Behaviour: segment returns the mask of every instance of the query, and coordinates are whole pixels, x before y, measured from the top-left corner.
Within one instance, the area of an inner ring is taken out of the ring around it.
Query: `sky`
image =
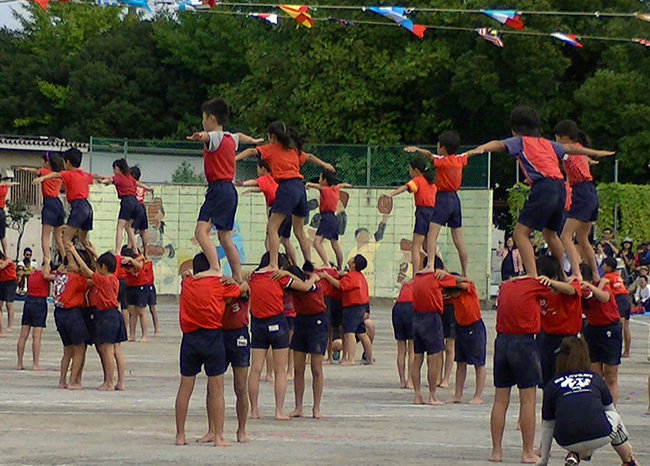
[[[4,3],[0,3],[0,28],[7,26],[11,29],[15,29],[19,27],[18,22],[14,19],[12,10],[19,11],[19,12],[23,9],[19,6],[27,2],[17,1],[16,2]]]

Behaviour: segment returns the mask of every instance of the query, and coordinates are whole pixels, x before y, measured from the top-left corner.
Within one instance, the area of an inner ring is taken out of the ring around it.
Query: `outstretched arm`
[[[338,186],[340,188],[352,188],[353,186],[351,184],[347,183],[339,183]]]
[[[258,152],[256,148],[250,148],[243,151],[236,155],[235,160],[237,162],[244,159],[255,156],[257,156]]]
[[[39,177],[38,177],[33,180],[33,184],[40,184],[45,181],[51,179],[57,178],[61,178],[61,176],[59,172],[53,172],[46,175]]]
[[[254,178],[253,180],[247,180],[243,182],[242,182],[241,186],[245,187],[249,187],[258,188],[258,191],[262,192],[259,190],[257,182]],[[254,190],[250,190],[248,191],[252,191]]]
[[[428,158],[428,159],[432,160],[437,157],[437,154],[433,154],[433,153],[425,149],[422,149],[415,146],[409,146],[404,148],[404,151],[408,153],[416,153],[423,156]]]
[[[17,167],[17,171],[25,172],[37,175],[38,173],[38,169],[29,167]]]
[[[319,184],[311,182],[307,182],[306,184],[306,188],[309,189],[315,189],[320,191],[321,190],[321,186]]]
[[[463,155],[469,157],[486,153],[487,152],[506,152],[506,147],[501,141],[495,140],[482,145],[481,145],[474,149],[464,153]]]
[[[408,187],[405,185],[403,185],[393,191],[386,196],[391,197],[393,197],[400,194],[405,192],[408,191]]]
[[[192,141],[196,141],[204,143],[208,143],[209,141],[209,136],[208,132],[204,131],[200,132],[196,132],[191,135],[192,136],[187,136],[186,139]]]
[[[146,191],[148,191],[153,192],[154,190],[153,188],[148,186],[141,182],[136,180],[136,186],[137,186],[144,189]]]
[[[234,134],[238,137],[240,144],[255,145],[260,144],[265,141],[264,140],[263,138],[253,138],[249,136],[242,133],[238,133]]]
[[[333,165],[323,161],[314,155],[312,154],[307,153],[306,155],[305,153],[305,161],[319,166],[324,169],[332,172],[335,173],[336,171]]]
[[[564,151],[567,155],[584,155],[592,157],[605,157],[615,155],[616,152],[612,151],[604,151],[587,148],[577,144],[562,144]]]

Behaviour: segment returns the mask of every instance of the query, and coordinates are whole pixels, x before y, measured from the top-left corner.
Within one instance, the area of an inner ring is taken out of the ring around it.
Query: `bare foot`
[[[274,379],[272,375],[271,374],[267,374],[265,378],[265,381],[268,382],[273,382]]]
[[[135,342],[135,338],[133,337],[129,337],[128,340],[128,342]]]
[[[541,451],[542,449],[541,444],[539,448],[535,449],[533,453],[538,456],[541,456]]]
[[[290,420],[290,417],[282,414],[283,413],[276,413],[275,418],[275,420],[282,421],[286,421]]]
[[[237,441],[240,443],[247,443],[248,441],[245,431],[237,431]]]
[[[293,375],[289,373],[287,373],[287,381],[293,381]]]
[[[216,439],[216,435],[215,433],[207,432],[202,438],[197,440],[196,442],[201,444],[206,443],[214,442]]]
[[[185,435],[184,433],[182,434],[178,434],[176,435],[175,444],[177,446],[182,446],[187,445],[187,444],[185,440]]]
[[[363,361],[363,365],[374,365],[374,361],[373,360],[369,360],[367,359]]]
[[[491,456],[489,460],[491,462],[501,462],[502,460],[502,452],[500,451],[494,451],[493,449]]]
[[[406,381],[402,381],[401,383],[400,381],[400,389],[406,389],[407,387],[407,383]]]
[[[425,403],[422,396],[420,395],[415,395],[414,399],[413,404],[418,405],[424,405]]]
[[[42,372],[40,371],[45,371],[45,370],[42,366],[38,365],[33,365],[32,368],[33,371],[37,371]]]
[[[448,381],[442,381],[438,386],[438,387],[443,388],[449,388],[449,384]]]
[[[474,397],[470,402],[470,405],[480,405],[483,403],[482,398],[478,397]]]
[[[650,407],[648,407],[647,411],[644,413],[646,416],[650,416]]]
[[[68,390],[81,390],[84,388],[80,385],[82,384],[75,383],[73,384],[69,384],[67,387]]]
[[[541,458],[532,452],[531,454],[522,454],[521,461],[521,463],[526,464],[535,464],[539,462]]]
[[[124,383],[122,382],[118,382],[115,386],[115,390],[118,391],[123,391],[125,390]]]
[[[159,333],[156,331],[153,336],[154,338],[158,338],[159,337]]]
[[[333,364],[333,360],[331,359],[326,359],[323,363],[323,365],[331,365]]]
[[[434,397],[436,396],[430,396],[427,404],[430,405],[436,406],[445,405],[445,403],[441,401],[437,400],[438,399]]]
[[[3,332],[0,332],[0,338],[5,338],[6,336],[7,335]]]
[[[289,418],[302,418],[303,416],[303,409],[301,408],[296,408],[295,410],[288,414]]]
[[[630,354],[629,352],[627,353],[623,353],[621,357],[624,358],[630,358]]]
[[[458,397],[454,396],[454,397],[447,401],[446,403],[449,404],[460,404],[462,403],[462,399]]]
[[[408,381],[407,383],[407,387],[405,388],[409,389],[413,389],[413,385],[411,381]]]
[[[250,415],[251,419],[260,419],[259,411],[255,410],[251,410],[251,414]]]
[[[99,391],[114,391],[114,386],[113,388],[112,384],[102,384],[96,389]]]
[[[58,383],[60,384],[56,387],[59,389],[67,389],[67,384],[65,383]]]
[[[23,364],[18,364],[16,368],[16,370],[19,370],[20,371],[25,369]]]
[[[141,343],[145,343],[147,342],[147,338],[144,336],[138,341]]]
[[[313,418],[316,419],[322,419],[322,418],[321,414],[320,409],[313,408]]]
[[[7,333],[12,333],[12,327],[7,327],[6,330]]]
[[[516,429],[517,431],[521,431],[521,426],[519,420],[517,422]]]
[[[339,363],[341,364],[339,365],[344,366],[353,366],[355,365],[354,361],[343,361]]]
[[[224,440],[223,437],[217,437],[214,442],[214,446],[217,447],[228,447],[232,446],[232,444]]]

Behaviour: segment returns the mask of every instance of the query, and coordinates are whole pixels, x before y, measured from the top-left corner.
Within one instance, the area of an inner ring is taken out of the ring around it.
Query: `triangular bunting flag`
[[[508,27],[519,31],[523,30],[523,23],[520,19],[520,15],[514,10],[482,10],[482,13],[504,25]]]
[[[289,15],[300,24],[310,29],[313,25],[313,21],[311,17],[307,12],[309,7],[305,5],[277,5],[280,9]]]
[[[405,12],[404,8],[398,7],[383,7],[363,7],[362,10],[365,11],[367,10],[388,18],[392,20],[421,39],[423,38],[426,27],[421,25],[415,24],[405,16]]]
[[[578,48],[583,48],[582,44],[578,42],[576,37],[575,35],[560,33],[561,32],[558,32],[550,34],[550,36],[567,44],[573,47]]]
[[[255,13],[251,13],[247,16],[258,18],[267,22],[271,24],[276,25],[278,24],[278,16],[277,14]]]
[[[49,2],[49,0],[32,0],[40,6],[43,11],[45,11]]]
[[[146,10],[151,13],[153,13],[146,0],[118,0],[118,2],[125,5],[129,7],[137,8],[141,8]]]
[[[650,48],[650,40],[648,40],[636,38],[637,39],[632,39],[632,41],[644,46],[648,48]]]
[[[503,48],[504,44],[501,38],[501,34],[496,30],[488,28],[479,28],[474,31],[483,39],[489,42],[498,47]]]

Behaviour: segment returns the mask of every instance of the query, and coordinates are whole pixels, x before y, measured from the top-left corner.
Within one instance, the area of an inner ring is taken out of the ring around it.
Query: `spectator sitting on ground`
[[[645,266],[641,266],[636,269],[637,270],[637,274],[635,279],[631,285],[629,286],[628,290],[631,295],[635,294],[636,291],[639,286],[641,277],[645,277],[647,281],[648,273],[648,268]]]
[[[648,284],[648,280],[647,276],[640,276],[639,279],[639,285],[635,292],[635,303],[642,305],[645,311],[648,311],[650,308],[650,287]]]

